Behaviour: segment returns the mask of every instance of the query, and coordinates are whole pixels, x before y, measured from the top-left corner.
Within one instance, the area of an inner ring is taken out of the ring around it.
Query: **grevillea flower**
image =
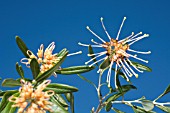
[[[125,76],[128,82],[129,80],[128,76],[131,77],[133,76],[131,75],[135,75],[136,78],[138,78],[138,74],[132,69],[132,67],[137,71],[142,73],[144,71],[139,70],[129,59],[130,57],[144,62],[147,63],[148,63],[148,61],[140,58],[135,54],[131,54],[128,52],[132,52],[142,54],[148,54],[152,53],[150,51],[146,52],[137,51],[130,48],[131,45],[140,40],[149,36],[148,34],[142,34],[142,32],[140,32],[136,34],[134,34],[134,32],[129,36],[121,40],[118,40],[119,38],[120,33],[125,20],[126,20],[126,17],[124,17],[124,18],[121,25],[119,30],[115,39],[110,36],[105,27],[103,22],[103,18],[101,18],[101,23],[104,30],[109,40],[108,42],[105,41],[95,33],[87,26],[87,28],[93,35],[99,39],[102,43],[99,43],[93,40],[94,39],[90,40],[95,44],[90,46],[95,47],[100,47],[105,49],[105,51],[97,53],[92,54],[88,54],[88,56],[96,56],[85,63],[86,64],[88,64],[95,59],[104,55],[106,55],[106,56],[102,58],[91,64],[89,65],[91,66],[99,62],[107,59],[107,57],[110,61],[109,70],[108,69],[107,80],[108,86],[110,86],[110,80],[112,67],[114,64],[115,62],[115,77],[116,77],[117,69],[117,67],[120,67]],[[89,46],[90,45],[86,44],[79,43],[79,45],[85,46]],[[117,89],[116,80],[116,79],[115,80],[115,86]],[[100,68],[99,71],[97,72],[100,72]]]
[[[30,58],[23,58],[21,59],[21,63],[26,64],[27,67],[31,67],[30,66],[31,59],[36,58],[34,59],[38,59],[37,60],[40,65],[40,69],[41,73],[43,73],[53,67],[61,58],[62,57],[58,57],[56,52],[54,55],[53,52],[53,51],[55,47],[55,43],[53,41],[45,50],[44,52],[44,46],[45,45],[41,44],[39,50],[38,48],[37,56],[34,55],[32,51],[28,50],[27,53],[29,57]],[[69,54],[66,56],[70,56],[72,55],[81,53],[81,51],[75,53]],[[55,72],[54,75],[56,75]]]
[[[50,90],[43,92],[45,91],[43,91],[45,87],[49,84],[50,84],[51,81],[50,80],[46,80],[39,85],[35,88],[34,89],[34,84],[33,86],[30,82],[24,81],[26,80],[21,79],[21,85],[22,85],[20,89],[19,90],[19,96],[17,97],[13,96],[12,95],[9,99],[10,102],[14,102],[14,106],[13,104],[12,107],[18,107],[18,109],[17,113],[46,113],[46,111],[48,111],[52,112],[51,108],[47,107],[51,105],[53,104],[49,101],[50,97],[50,96],[54,95],[54,91]]]

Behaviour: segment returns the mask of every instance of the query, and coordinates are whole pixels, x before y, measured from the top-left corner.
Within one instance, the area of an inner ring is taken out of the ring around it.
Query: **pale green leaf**
[[[143,107],[145,110],[146,111],[151,111],[154,107],[154,105],[152,101],[146,100],[142,100],[141,102],[143,103],[141,103]]]
[[[21,83],[18,81],[11,78],[9,78],[5,79],[2,83],[2,86],[8,87],[12,87],[21,86]]]
[[[111,109],[117,113],[126,113],[115,108],[113,108]]]
[[[170,113],[170,107],[165,106],[155,105],[163,111],[167,113]]]

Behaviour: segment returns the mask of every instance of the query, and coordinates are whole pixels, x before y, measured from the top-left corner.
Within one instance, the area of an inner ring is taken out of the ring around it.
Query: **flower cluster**
[[[44,52],[44,46],[45,45],[41,44],[39,50],[38,48],[37,56],[34,55],[32,51],[28,50],[27,53],[29,57],[30,58],[25,58],[21,59],[21,62],[25,64],[26,64],[27,67],[29,67],[31,59],[35,58],[36,60],[37,58],[38,63],[41,65],[40,68],[41,73],[43,73],[53,67],[60,59],[60,57],[57,57],[57,53],[53,54],[52,53],[55,47],[55,43],[53,41],[45,50]]]
[[[30,82],[24,81],[26,80],[21,79],[21,83],[22,87],[19,90],[19,96],[17,97],[13,96],[12,95],[9,99],[10,102],[14,102],[14,106],[13,104],[12,107],[18,107],[18,112],[16,113],[44,113],[47,111],[45,110],[52,112],[52,110],[47,106],[53,105],[51,104],[53,103],[49,102],[50,96],[54,95],[54,91],[50,90],[45,92],[43,91],[45,87],[49,84],[50,84],[51,81],[50,80],[46,80],[39,85],[35,88],[34,89],[34,84],[33,86]]]
[[[131,67],[131,66],[138,71],[142,73],[144,71],[139,70],[129,59],[131,57],[138,60],[148,63],[148,61],[140,58],[138,58],[136,54],[132,54],[128,53],[128,51],[143,54],[148,54],[152,53],[150,51],[146,52],[137,51],[129,48],[131,45],[140,40],[149,36],[148,34],[143,34],[142,36],[142,32],[140,32],[136,34],[134,34],[134,32],[129,36],[121,40],[118,40],[119,38],[120,33],[125,20],[126,20],[126,17],[124,17],[116,38],[115,39],[110,36],[105,27],[103,22],[103,18],[101,18],[101,23],[104,30],[106,34],[109,39],[109,42],[104,41],[104,40],[95,33],[87,26],[87,29],[95,36],[100,40],[103,42],[101,43],[99,43],[93,40],[94,39],[90,40],[96,45],[91,45],[93,47],[100,47],[105,49],[105,51],[97,53],[92,54],[88,54],[88,56],[96,56],[85,63],[86,65],[95,59],[101,56],[106,55],[105,57],[95,62],[90,65],[91,66],[103,60],[109,59],[110,61],[109,70],[107,76],[107,82],[110,87],[110,84],[111,72],[113,64],[115,63],[115,75],[117,72],[117,67],[121,68],[121,69],[125,76],[128,82],[129,80],[128,76],[131,77],[133,76],[134,74],[137,79],[138,75]],[[90,45],[80,43],[78,44],[84,46],[88,46]],[[115,81],[115,87],[117,88],[116,82],[116,78]],[[100,70],[100,68],[98,72],[102,71]]]

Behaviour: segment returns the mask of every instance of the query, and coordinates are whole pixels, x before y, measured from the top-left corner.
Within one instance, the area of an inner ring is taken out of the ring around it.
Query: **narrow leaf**
[[[77,92],[79,90],[75,87],[63,84],[58,84],[54,83],[56,84],[50,84],[44,89],[47,90],[53,90],[55,93],[60,94],[69,93],[73,92]]]
[[[59,67],[66,57],[68,53],[68,51],[66,51],[64,55],[63,53],[63,55],[60,60],[59,60],[57,64],[56,64],[51,68],[47,71],[43,73],[38,75],[36,79],[37,82],[42,81],[46,79],[52,75]]]
[[[39,64],[35,58],[33,58],[30,63],[30,66],[33,76],[34,79],[37,77],[40,72],[40,68]]]
[[[113,108],[111,109],[117,113],[126,113],[115,108]]]
[[[21,65],[20,67],[17,61],[16,65],[16,69],[18,73],[21,77],[22,78],[24,78],[24,72]]]
[[[68,75],[77,74],[84,73],[92,70],[93,68],[94,70],[94,66],[88,67],[90,66],[85,65],[83,66],[74,66],[66,68],[64,68],[54,71],[58,74]]]
[[[158,105],[155,105],[163,111],[167,113],[170,113],[170,107]]]
[[[4,91],[0,90],[0,98],[2,98],[2,96],[7,92],[5,91]]]
[[[71,96],[70,100],[71,98],[70,102],[71,112],[74,113],[74,97],[73,93],[70,93],[70,98]]]
[[[138,89],[133,85],[127,84],[129,85],[123,85],[121,86],[122,92],[125,92],[123,93],[130,91],[132,89]],[[119,92],[119,90],[117,89],[112,89],[112,92]]]
[[[94,54],[93,50],[90,44],[88,47],[89,54]],[[93,61],[96,62],[97,60],[93,58],[96,56],[94,55],[90,57],[94,59]],[[96,64],[98,66],[99,66],[97,62]]]
[[[11,106],[15,103],[11,102],[8,102],[6,106],[2,112],[3,113],[14,113],[16,108],[17,107],[13,107]],[[16,98],[19,94],[20,93],[15,93],[14,95]]]
[[[141,110],[137,108],[139,107],[133,106],[132,107],[132,108],[134,112],[135,113],[146,113],[145,110]]]
[[[125,92],[126,92],[132,89],[138,89],[133,85],[128,85],[130,84],[126,85],[122,85],[121,87],[124,93]]]
[[[20,82],[11,78],[9,78],[5,79],[2,83],[2,86],[11,87],[21,86]]]
[[[57,57],[63,56],[67,51],[67,49],[65,48],[61,50],[57,55]]]
[[[5,93],[1,101],[0,108],[0,112],[2,112],[4,108],[5,108],[9,101],[8,100],[9,97],[14,94],[18,92],[19,91],[14,90],[13,91],[9,91]]]
[[[136,113],[157,113],[153,111],[145,111],[145,109],[139,106],[132,106],[133,111]]]
[[[170,84],[161,95],[154,100],[155,101],[162,97],[170,92]]]
[[[117,99],[121,96],[123,95],[121,93],[117,93],[115,94],[114,94],[107,98],[105,102],[106,102],[105,110],[108,112],[111,110],[112,105],[112,101],[118,100]]]
[[[65,93],[65,96],[68,102],[72,101],[71,100],[71,93]]]
[[[142,64],[132,61],[131,61],[133,65],[137,67],[139,69],[150,72],[152,71],[152,69]]]
[[[123,95],[121,93],[117,93],[115,94],[114,94],[106,99],[107,104],[108,103],[112,101],[114,101],[120,97],[121,96]]]
[[[112,104],[111,102],[110,102],[106,104],[105,111],[108,112],[111,110]]]
[[[163,96],[169,93],[170,91],[170,84],[163,93],[163,95],[161,96]]]
[[[119,73],[121,68],[120,67],[117,71],[116,76],[115,74],[116,78],[116,85],[120,93],[121,91],[122,93],[122,89],[119,79]]]
[[[110,63],[109,57],[101,63],[99,67],[100,69],[104,71],[105,70],[109,67]]]
[[[19,36],[16,36],[16,42],[18,46],[22,52],[25,56],[25,57],[29,58],[29,55],[27,53],[28,49],[26,45]]]
[[[87,79],[83,76],[82,76],[79,74],[77,74],[81,79],[87,82],[92,85],[96,88],[97,88],[95,84],[91,81]]]
[[[64,109],[65,108],[61,106],[56,99],[52,96],[51,99],[50,99],[53,104],[48,107],[51,108],[53,112],[51,113],[68,113],[68,111]]]
[[[62,96],[63,95],[57,94],[53,95],[53,97],[57,100],[59,104],[67,110],[68,110],[68,106],[69,107],[65,100]]]
[[[128,82],[131,83],[131,81],[125,76],[123,72],[121,72],[121,69],[118,73],[120,76]],[[115,69],[113,68],[111,69],[115,71]]]

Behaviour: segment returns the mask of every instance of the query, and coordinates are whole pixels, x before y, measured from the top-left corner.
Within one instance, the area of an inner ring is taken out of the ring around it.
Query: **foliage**
[[[32,74],[32,79],[30,78],[25,78],[24,73],[24,72],[21,65],[19,65],[18,61],[16,64],[16,69],[20,77],[21,78],[16,79],[16,80],[12,78],[7,78],[3,80],[2,85],[4,87],[17,87],[17,86],[21,87],[21,79],[23,79],[27,81],[32,82],[32,84],[35,84],[35,89],[41,83],[45,80],[50,78],[50,76],[52,76],[54,72],[58,74],[66,75],[70,75],[84,73],[94,69],[94,67],[90,67],[86,65],[79,66],[75,66],[64,68],[59,68],[64,61],[67,56],[68,52],[68,50],[67,49],[63,49],[56,55],[61,58],[60,59],[54,66],[45,72],[43,73],[41,73],[40,68],[40,66],[37,60],[38,59],[32,58],[30,62],[30,67]],[[68,113],[69,111],[69,106],[71,112],[74,113],[74,95],[73,93],[78,91],[78,89],[76,87],[65,84],[54,83],[50,83],[44,90],[45,91],[54,91],[55,93],[52,97],[51,95],[50,102],[54,103],[51,105],[53,106],[48,106],[52,109],[53,113]],[[2,98],[0,106],[0,112],[5,113],[7,113],[7,111],[10,113],[15,113],[15,111],[19,108],[15,107],[12,107],[14,103],[9,101],[9,97],[13,96],[12,95],[17,97],[21,94],[19,94],[17,89],[15,90],[11,90],[1,91],[0,94],[1,95],[0,97]],[[22,53],[28,58],[29,58],[29,55],[27,54],[28,48],[24,42],[21,38],[17,36],[16,39],[17,44]],[[68,95],[70,95],[69,97],[68,99]],[[66,99],[67,97],[67,101]]]
[[[96,90],[99,101],[98,106],[91,109],[91,113],[99,113],[103,108],[107,112],[113,111],[116,113],[126,113],[123,110],[115,108],[114,104],[123,104],[131,107],[134,113],[155,113],[154,108],[156,107],[167,113],[170,113],[170,102],[161,103],[157,100],[170,93],[170,84],[157,98],[153,100],[146,99],[144,96],[138,99],[125,101],[125,94],[138,88],[130,81],[129,77],[135,76],[138,79],[138,75],[133,69],[137,71],[142,73],[143,71],[150,72],[153,70],[149,67],[143,64],[130,60],[129,57],[148,63],[148,61],[142,59],[137,57],[137,55],[132,55],[126,52],[128,51],[145,54],[150,54],[150,51],[146,52],[137,51],[129,49],[131,44],[136,42],[141,39],[150,36],[147,34],[143,34],[141,32],[135,35],[133,33],[129,37],[122,40],[118,40],[121,29],[126,18],[125,16],[122,23],[118,33],[116,39],[112,39],[109,35],[105,27],[103,22],[103,18],[101,18],[102,28],[103,26],[104,31],[109,38],[109,42],[106,42],[96,34],[87,26],[87,29],[95,36],[103,42],[102,44],[96,42],[92,39],[91,41],[97,45],[90,45],[78,43],[83,46],[88,46],[89,55],[91,58],[86,64],[93,61],[92,65],[83,65],[67,67],[62,68],[62,64],[69,55],[70,57],[69,51],[65,48],[60,51],[56,54],[51,54],[55,46],[53,41],[44,51],[44,47],[45,46],[41,45],[36,57],[29,49],[29,48],[19,36],[16,36],[16,42],[19,48],[25,57],[27,57],[22,60],[26,60],[25,62],[21,60],[21,63],[25,63],[32,73],[32,77],[26,79],[24,71],[21,64],[16,62],[16,70],[19,76],[17,79],[11,78],[7,78],[3,80],[1,85],[4,87],[11,87],[16,89],[0,91],[0,96],[1,100],[0,105],[0,113],[14,113],[17,111],[18,113],[39,112],[62,113],[75,113],[74,106],[74,93],[78,91],[78,88],[71,86],[67,84],[55,83],[51,83],[50,79],[52,75],[56,75],[59,74],[68,76],[71,75],[76,75],[85,81],[93,86]],[[94,68],[98,68],[99,77],[97,85],[90,80],[80,74],[88,72],[94,69]],[[93,47],[101,47],[105,49],[105,51],[98,53],[94,53]],[[111,71],[114,71],[115,75],[114,87],[110,83]],[[102,81],[102,76],[107,69],[108,71],[106,83]],[[122,78],[126,81],[126,84],[122,84],[120,78]],[[99,60],[96,58],[105,55],[105,57]],[[112,67],[114,62],[116,67]],[[100,60],[102,62],[99,64]],[[108,91],[107,93],[104,91]]]

